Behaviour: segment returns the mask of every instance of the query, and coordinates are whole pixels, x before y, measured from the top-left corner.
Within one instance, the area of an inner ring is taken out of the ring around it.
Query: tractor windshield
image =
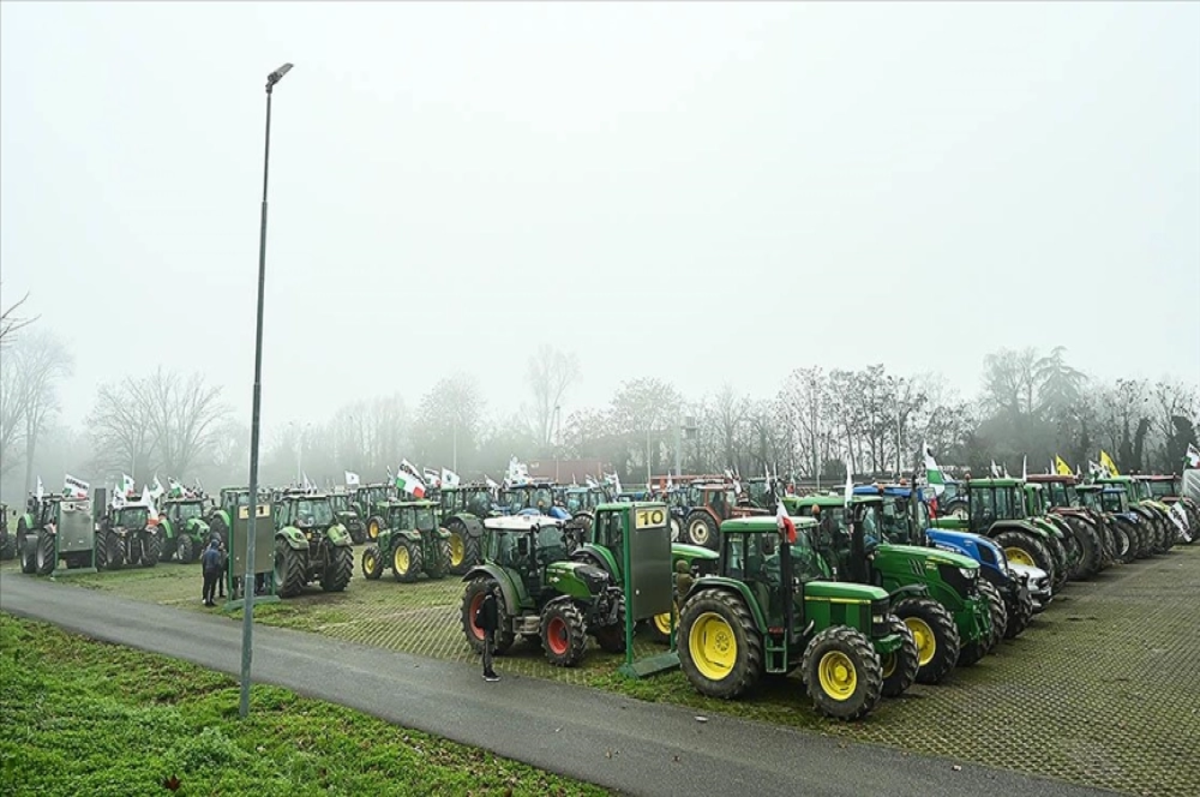
[[[1128,497],[1124,490],[1119,489],[1115,490],[1111,489],[1102,490],[1101,499],[1103,507],[1106,512],[1117,513],[1124,513],[1128,511]]]
[[[884,538],[889,542],[902,543],[910,539],[913,533],[910,527],[910,498],[906,496],[894,496],[884,501],[882,511],[882,530]],[[918,501],[918,505],[924,505]]]
[[[1038,516],[1046,514],[1046,509],[1043,491],[1034,486],[1029,486],[1026,491],[1027,505],[1027,513],[1031,516]]]
[[[1176,495],[1175,488],[1173,480],[1163,479],[1157,479],[1144,482],[1148,487],[1150,496],[1154,498],[1159,499],[1166,497],[1172,497]]]
[[[184,503],[176,504],[176,513],[179,520],[184,521],[201,518],[203,514],[203,508],[201,502]]]
[[[348,495],[342,494],[334,494],[329,496],[329,502],[334,512],[343,512],[349,510],[349,499]]]
[[[142,528],[146,526],[149,515],[149,511],[147,507],[126,507],[117,511],[115,519],[115,525],[121,527],[129,529]]]
[[[531,492],[529,506],[538,508],[543,511],[548,511],[554,504],[553,491],[549,488],[537,488]]]
[[[322,500],[304,499],[297,502],[295,517],[297,523],[309,526],[327,526],[333,524],[333,509],[328,500]]]
[[[1068,485],[1064,482],[1051,482],[1044,485],[1046,501],[1050,507],[1063,507],[1070,506],[1071,502],[1068,496]]]
[[[984,487],[971,490],[970,495],[971,528],[988,528],[997,520],[1021,519],[1025,516],[1023,510],[1024,503],[1017,487]]]
[[[547,564],[568,559],[565,534],[562,528],[555,525],[546,525],[539,528],[537,534],[537,557],[539,564]]]
[[[415,521],[417,530],[422,531],[431,531],[435,529],[437,525],[436,517],[432,507],[417,507],[415,514]]]
[[[467,511],[474,515],[484,517],[490,513],[492,504],[490,493],[486,490],[482,489],[473,491],[465,497],[465,507]]]
[[[566,495],[565,506],[566,510],[573,515],[588,508],[587,503],[587,493],[569,492]]]

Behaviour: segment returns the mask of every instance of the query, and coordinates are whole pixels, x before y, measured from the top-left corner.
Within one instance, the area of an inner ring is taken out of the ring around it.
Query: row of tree
[[[501,476],[509,459],[594,459],[632,485],[679,467],[686,473],[711,473],[730,468],[743,474],[782,473],[804,478],[841,479],[845,473],[908,473],[918,466],[921,442],[926,440],[942,464],[981,471],[994,459],[1018,473],[1026,456],[1033,470],[1042,470],[1056,454],[1081,467],[1102,448],[1113,454],[1122,471],[1179,470],[1188,444],[1196,442],[1197,388],[1179,381],[1123,379],[1103,383],[1071,367],[1061,346],[1043,354],[1031,349],[998,351],[985,357],[981,391],[973,399],[960,399],[938,374],[896,375],[881,364],[855,370],[799,368],[788,374],[773,397],[751,397],[726,384],[710,395],[690,398],[659,378],[635,378],[621,384],[606,406],[577,409],[564,418],[561,407],[581,377],[575,356],[544,346],[530,356],[527,373],[528,403],[510,417],[491,413],[480,385],[470,375],[458,374],[439,381],[411,410],[399,393],[357,400],[323,423],[291,423],[276,429],[263,448],[261,477],[268,485],[298,482],[305,477],[320,485],[341,483],[345,469],[375,481],[406,458],[427,466],[449,467],[465,477]],[[70,353],[49,331],[0,337],[0,469],[6,501],[29,489],[34,472],[69,470],[103,484],[124,472],[144,480],[158,473],[213,486],[246,482],[249,432],[232,419],[218,387],[195,375],[162,369],[100,385],[82,433],[56,424],[58,391],[72,372]],[[8,476],[24,463],[19,480]]]

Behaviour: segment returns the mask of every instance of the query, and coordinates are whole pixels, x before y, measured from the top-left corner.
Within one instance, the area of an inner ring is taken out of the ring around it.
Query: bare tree
[[[14,342],[16,332],[37,320],[37,317],[27,318],[18,315],[18,311],[28,298],[28,292],[22,298],[0,312],[0,347]]]
[[[531,423],[536,438],[542,446],[547,446],[553,441],[555,413],[567,391],[580,377],[580,366],[576,353],[567,354],[548,345],[542,345],[529,360],[527,374],[534,401],[531,413]]]
[[[59,381],[72,372],[72,356],[60,340],[50,332],[44,331],[17,340],[0,361],[0,458],[0,473],[14,465],[14,454],[20,444],[24,444],[25,466],[24,493],[29,491],[32,477],[33,459],[37,449],[39,436],[58,409],[57,390]]]
[[[157,442],[153,421],[153,411],[146,381],[127,377],[121,382],[102,384],[98,390],[95,404],[86,421],[94,452],[93,466],[97,471],[111,473],[126,472],[135,477],[142,473],[148,475],[152,467]]]

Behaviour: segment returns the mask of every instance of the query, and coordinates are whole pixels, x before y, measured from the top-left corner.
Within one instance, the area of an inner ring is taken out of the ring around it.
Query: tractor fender
[[[451,519],[457,520],[465,529],[468,536],[476,539],[482,536],[484,527],[479,518],[472,514],[468,513],[461,513],[450,516],[447,521]]]
[[[621,571],[613,553],[604,547],[589,543],[585,543],[577,549],[571,557],[573,561],[583,562],[600,568],[606,571],[615,583],[620,583],[617,576]]]
[[[352,540],[347,530],[342,524],[338,523],[329,527],[326,532],[326,536],[331,546],[336,547],[352,547]]]
[[[175,539],[176,535],[173,523],[164,515],[159,517],[159,528],[163,530],[164,539],[171,540]]]
[[[449,531],[443,527],[437,526],[433,532],[434,537],[438,539],[443,539],[447,540],[450,539],[451,535]]]
[[[701,591],[708,589],[716,589],[737,595],[749,609],[754,619],[756,626],[760,633],[766,634],[767,626],[762,609],[746,582],[719,576],[710,576],[695,580],[682,602],[680,607],[685,607],[688,602]]]
[[[893,604],[901,600],[908,598],[920,598],[929,596],[929,590],[926,584],[910,584],[901,586],[897,588],[889,593],[889,602]]]
[[[1045,539],[1051,536],[1049,532],[1039,526],[1033,524],[1022,520],[1003,520],[994,522],[988,530],[985,536],[989,538],[994,538],[999,534],[1005,531],[1018,531],[1036,536],[1040,539]]]
[[[277,531],[275,535],[276,540],[282,539],[294,550],[308,550],[310,546],[308,541],[303,532],[291,525]]]
[[[187,521],[185,532],[190,536],[199,537],[203,540],[207,540],[209,533],[209,527],[207,523],[198,518],[194,518]]]
[[[504,602],[506,613],[511,617],[519,615],[526,602],[525,589],[518,579],[511,578],[505,569],[491,564],[482,564],[474,567],[461,577],[463,582],[468,582],[478,577],[486,577],[498,582]]]

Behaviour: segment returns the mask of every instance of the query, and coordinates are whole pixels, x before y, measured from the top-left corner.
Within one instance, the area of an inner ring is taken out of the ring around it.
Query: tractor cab
[[[328,528],[337,522],[332,503],[327,495],[306,493],[294,494],[284,493],[276,506],[274,513],[275,524],[277,529],[293,526],[305,533],[306,538],[311,539],[313,533]]]
[[[485,558],[500,567],[518,574],[528,594],[536,595],[541,592],[544,572],[549,565],[569,559],[566,534],[559,518],[525,516],[489,519],[485,525],[489,532],[485,550]]]
[[[1173,475],[1140,475],[1134,479],[1145,485],[1151,499],[1168,503],[1180,497],[1179,482],[1178,476]]]
[[[565,519],[569,516],[565,509],[556,506],[554,485],[550,482],[531,482],[520,485],[512,486],[502,491],[500,503],[508,514],[513,515],[524,513],[554,517],[558,519]]]
[[[462,485],[460,486],[446,486],[442,488],[439,494],[440,507],[443,515],[469,514],[478,517],[487,517],[492,514],[492,498],[490,490],[484,485]]]
[[[573,516],[582,513],[593,513],[599,505],[609,502],[605,493],[600,487],[571,487],[564,490],[563,504],[568,512]]]
[[[431,532],[437,530],[438,522],[436,510],[437,504],[427,501],[395,501],[389,503],[386,515],[387,528],[391,530],[411,530],[421,532]]]
[[[149,524],[149,506],[142,504],[127,504],[113,510],[108,521],[110,528],[117,529],[142,530]]]
[[[193,520],[203,520],[205,513],[205,499],[197,498],[180,498],[176,499],[165,499],[163,513],[172,524],[184,525]]]

